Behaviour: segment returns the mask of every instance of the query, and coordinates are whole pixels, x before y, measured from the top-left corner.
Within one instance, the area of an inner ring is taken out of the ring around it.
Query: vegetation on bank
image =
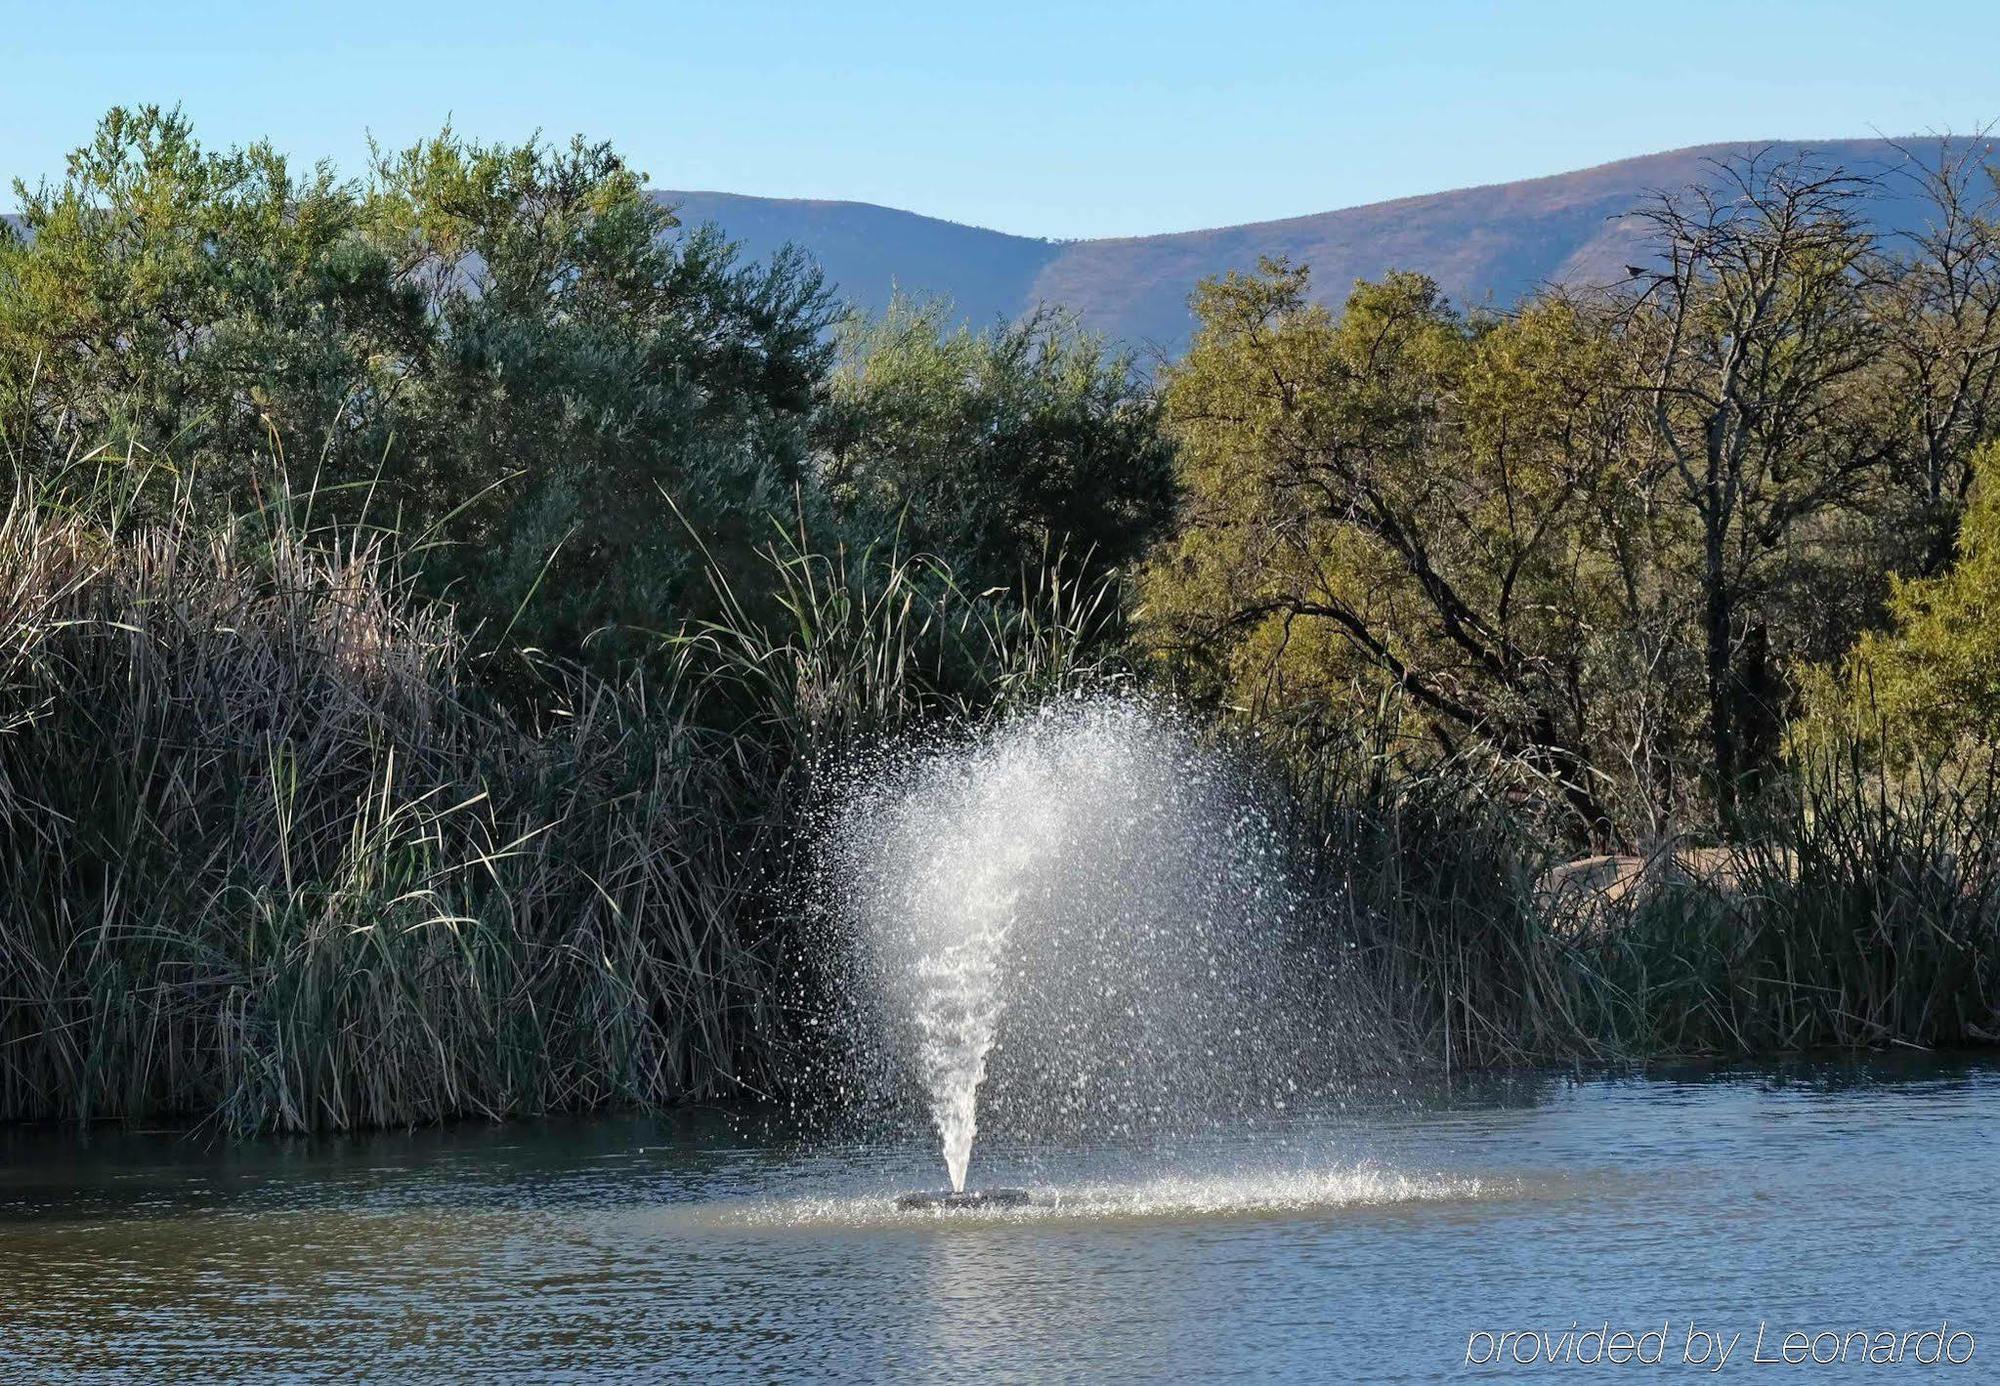
[[[1718,168],[1715,182],[1639,210],[1655,230],[1655,255],[1612,288],[1547,290],[1503,315],[1463,315],[1416,273],[1357,286],[1340,314],[1309,305],[1306,268],[1275,264],[1204,285],[1193,301],[1201,325],[1186,357],[1166,369],[1163,389],[1189,492],[1179,533],[1161,548],[1144,585],[1152,625],[1187,680],[1261,716],[1319,725],[1336,738],[1379,696],[1407,706],[1416,759],[1478,747],[1558,811],[1563,835],[1607,849],[1680,835],[1736,834],[1763,787],[1784,776],[1784,734],[1805,713],[1810,671],[1837,671],[1857,648],[1891,708],[1971,697],[1936,656],[1904,659],[1889,649],[1941,643],[1916,616],[1949,579],[2000,397],[2000,209],[1989,170],[1947,147],[1919,151],[1887,187],[1799,161]],[[1868,199],[1894,195],[1928,205],[1930,231],[1885,243],[1868,229]]]
[[[1086,594],[1059,589],[1017,606],[965,595],[936,563],[867,553],[831,559],[776,540],[765,550],[767,625],[724,587],[713,598],[728,616],[652,671],[636,668],[614,683],[585,668],[542,664],[530,714],[480,686],[467,639],[373,536],[294,525],[308,497],[210,528],[184,502],[130,533],[30,494],[0,520],[0,602],[10,639],[0,656],[0,870],[7,896],[0,946],[0,1118],[205,1114],[237,1130],[342,1127],[783,1092],[792,1063],[804,1063],[795,918],[813,768],[922,720],[973,720],[1092,680],[1084,644],[1101,616]]]
[[[946,306],[899,302],[876,322],[845,319],[803,255],[746,265],[713,230],[680,228],[608,146],[480,147],[446,132],[346,180],[259,148],[206,152],[177,112],[113,112],[56,185],[18,189],[27,234],[0,240],[0,459],[11,490],[0,554],[0,1118],[206,1115],[236,1130],[336,1127],[786,1092],[818,1045],[802,877],[820,772],[853,748],[927,724],[976,725],[1056,693],[1141,681],[1167,690],[1282,783],[1319,935],[1374,980],[1406,1054],[1452,1064],[1993,1040],[2000,1032],[1994,621],[2000,248],[1991,175],[1949,147],[1917,152],[1895,190],[1807,164],[1742,164],[1649,209],[1659,258],[1603,292],[1547,291],[1503,315],[1462,315],[1415,273],[1357,286],[1340,313],[1312,306],[1306,269],[1277,263],[1200,286],[1194,346],[1151,379],[1058,313],[985,330],[957,329]],[[1931,231],[1885,244],[1867,228],[1870,196],[1929,198]],[[1637,882],[1598,891],[1563,865],[1594,850],[1645,859]]]

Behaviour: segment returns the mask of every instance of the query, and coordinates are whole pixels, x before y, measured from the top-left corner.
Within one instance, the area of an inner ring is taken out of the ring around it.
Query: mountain
[[[1608,283],[1624,277],[1623,265],[1647,259],[1643,228],[1626,214],[1650,195],[1707,179],[1716,161],[1760,150],[1777,159],[1810,150],[1826,162],[1883,181],[1872,205],[1879,228],[1892,232],[1922,224],[1923,208],[1893,171],[1916,158],[1936,157],[1936,141],[1871,139],[1708,145],[1643,156],[1559,175],[1417,196],[1287,219],[1169,234],[1062,242],[1008,234],[865,203],[770,198],[709,191],[655,191],[689,226],[713,222],[759,258],[790,242],[812,253],[844,298],[862,309],[880,310],[895,289],[950,296],[963,316],[978,324],[1016,317],[1039,304],[1065,304],[1094,329],[1143,351],[1176,354],[1193,328],[1185,300],[1199,279],[1280,255],[1312,267],[1317,296],[1337,304],[1355,280],[1402,268],[1429,273],[1459,304],[1504,306],[1545,282]]]
[[[885,304],[894,285],[913,292],[946,294],[976,324],[1016,316],[1043,302],[1068,305],[1092,328],[1137,347],[1172,354],[1184,346],[1192,326],[1185,299],[1200,277],[1255,265],[1260,256],[1286,256],[1312,267],[1317,295],[1333,303],[1343,298],[1352,282],[1401,267],[1428,273],[1460,304],[1504,306],[1544,282],[1607,283],[1624,277],[1623,265],[1646,259],[1643,228],[1626,215],[1652,193],[1706,179],[1716,160],[1760,150],[1781,158],[1806,150],[1857,174],[1883,177],[1908,161],[1899,143],[1923,156],[1937,147],[1920,141],[1834,140],[1708,145],[1633,158],[1565,174],[1426,195],[1279,220],[1172,234],[1061,242],[1011,235],[862,203],[779,199],[694,191],[658,191],[688,225],[713,222],[759,257],[790,241],[813,253],[846,299],[871,311]],[[1878,225],[1892,231],[1920,223],[1922,209],[1891,175],[1874,201]]]
[[[994,231],[860,202],[779,199],[715,192],[660,191],[653,195],[671,206],[686,227],[715,223],[749,254],[763,259],[789,242],[811,253],[847,300],[873,311],[885,305],[895,287],[923,294],[948,294],[961,313],[977,323],[1016,316],[1036,302],[1035,281],[1065,247],[1057,243]]]

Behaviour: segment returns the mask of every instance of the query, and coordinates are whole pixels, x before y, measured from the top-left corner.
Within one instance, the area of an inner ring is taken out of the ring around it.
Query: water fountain
[[[1018,1140],[1085,1141],[1268,1116],[1322,1088],[1330,1075],[1339,980],[1301,951],[1293,896],[1285,884],[1277,835],[1235,762],[1202,744],[1166,709],[1133,699],[1069,700],[1007,724],[975,743],[925,747],[885,756],[858,776],[835,821],[830,877],[850,970],[841,988],[854,1010],[848,1021],[884,1087],[916,1091],[937,1133],[951,1189],[905,1196],[902,1207],[1005,1207],[1027,1199],[1020,1190],[967,1190],[975,1138],[987,1122]]]

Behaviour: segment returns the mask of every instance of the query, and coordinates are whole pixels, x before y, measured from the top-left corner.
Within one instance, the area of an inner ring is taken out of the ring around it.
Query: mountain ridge
[[[1861,175],[1881,178],[1939,140],[1936,135],[1905,138],[1735,141],[1689,146],[1531,178],[1482,184],[1261,221],[1139,236],[1054,240],[1029,237],[867,203],[834,199],[789,199],[695,190],[657,190],[688,224],[713,221],[754,255],[767,255],[789,240],[815,255],[843,295],[864,310],[880,310],[893,288],[946,295],[974,323],[1014,318],[1043,303],[1067,306],[1089,326],[1129,345],[1171,355],[1183,346],[1193,325],[1185,300],[1200,278],[1280,256],[1312,267],[1316,296],[1337,303],[1355,280],[1405,268],[1430,274],[1457,303],[1505,306],[1542,283],[1611,282],[1623,276],[1622,266],[1645,254],[1645,236],[1628,215],[1650,195],[1701,180],[1714,161],[1762,151],[1781,159],[1807,152]],[[1877,224],[1888,233],[1911,228],[1921,214],[1913,199],[1886,185],[1871,204]]]
[[[1143,353],[1169,358],[1184,347],[1194,325],[1186,300],[1201,278],[1280,257],[1311,267],[1315,298],[1336,305],[1355,281],[1403,268],[1427,273],[1461,306],[1505,307],[1544,283],[1613,283],[1650,252],[1630,213],[1652,194],[1698,182],[1714,161],[1762,150],[1779,159],[1809,152],[1858,174],[1879,179],[1940,146],[1940,136],[1902,138],[1742,141],[1688,146],[1531,178],[1487,183],[1273,219],[1146,235],[1075,239],[1038,238],[856,200],[772,197],[713,190],[651,190],[690,227],[711,221],[758,259],[792,243],[814,256],[842,298],[864,311],[880,311],[895,289],[950,298],[963,318],[979,325],[1016,319],[1040,305],[1065,306],[1090,328]],[[1878,229],[1892,234],[1922,225],[1921,203],[1889,178],[1870,206]]]

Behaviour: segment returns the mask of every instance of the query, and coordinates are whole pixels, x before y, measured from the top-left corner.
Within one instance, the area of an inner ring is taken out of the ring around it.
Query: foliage
[[[1976,455],[1971,501],[1958,532],[1958,562],[1941,576],[1897,582],[1890,603],[1892,629],[1865,634],[1852,656],[1842,694],[1847,715],[1891,741],[1891,752],[1940,757],[2000,744],[2000,444],[1988,444]]]
[[[185,517],[118,539],[82,520],[24,501],[0,525],[0,581],[16,642],[6,653],[7,732],[0,734],[0,877],[9,906],[0,933],[0,1116],[86,1119],[176,1113],[212,1118],[233,1129],[348,1127],[687,1098],[757,1082],[772,1022],[752,941],[713,924],[729,864],[748,846],[726,809],[745,794],[730,758],[624,690],[574,684],[559,722],[535,736],[466,696],[463,641],[364,537],[340,544],[231,526],[211,537]]]
[[[1488,770],[1472,757],[1437,763],[1418,776],[1385,762],[1381,747],[1325,746],[1297,764],[1319,918],[1346,944],[1395,1023],[1394,1041],[1453,1068],[1589,1059],[1764,1055],[1834,1046],[1953,1046],[2000,1041],[2000,804],[1990,746],[1977,775],[1896,780],[1870,768],[1862,743],[1835,739],[1806,761],[1781,795],[1764,799],[1744,846],[1624,862],[1633,873],[1613,889],[1567,872],[1606,865],[1604,859],[1563,865],[1563,845],[1495,792]]]
[[[605,145],[496,147],[468,145],[449,133],[378,161],[359,216],[367,240],[389,254],[395,283],[420,293],[434,345],[404,382],[392,416],[400,462],[388,470],[406,519],[447,543],[428,571],[493,638],[573,656],[595,642],[600,664],[630,658],[704,597],[703,558],[743,568],[775,518],[796,516],[806,480],[806,426],[830,360],[830,305],[817,272],[796,254],[745,267],[713,228],[675,239],[673,215],[645,194],[641,180]]]
[[[215,518],[245,507],[273,489],[253,461],[276,450],[317,475],[316,501],[344,519],[389,525],[431,550],[420,575],[433,592],[449,592],[483,644],[525,646],[616,667],[706,592],[692,526],[715,559],[746,561],[774,515],[797,515],[806,476],[806,426],[831,359],[831,305],[816,271],[795,254],[747,267],[712,228],[675,237],[676,222],[607,145],[471,145],[450,132],[376,161],[366,184],[341,183],[324,167],[301,179],[268,147],[205,153],[179,112],[113,110],[55,188],[23,189],[25,235],[0,250],[0,397],[18,470],[81,446],[172,458],[191,475],[199,512]]]
[[[1713,180],[1642,208],[1658,256],[1610,290],[1540,291],[1501,318],[1465,319],[1417,274],[1358,285],[1340,314],[1310,305],[1306,270],[1280,263],[1206,282],[1193,300],[1201,325],[1187,356],[1165,373],[1165,397],[1188,499],[1182,529],[1157,550],[1144,582],[1146,632],[1177,680],[1250,720],[1338,725],[1371,714],[1387,691],[1417,715],[1402,753],[1413,766],[1477,745],[1526,796],[1563,803],[1572,841],[1604,845],[1743,831],[1745,813],[1775,780],[1800,688],[1888,617],[1897,573],[1934,571],[1936,535],[1957,530],[1974,448],[1993,433],[2000,357],[2000,238],[1968,159],[1946,148],[1903,174],[1937,212],[1931,231],[1886,245],[1868,227],[1867,202],[1880,188],[1804,157],[1775,164],[1758,155],[1718,166]]]
[[[721,624],[678,650],[659,682],[556,672],[550,712],[530,724],[493,705],[469,677],[466,640],[370,535],[341,526],[306,532],[284,524],[294,505],[211,530],[183,500],[162,523],[116,531],[27,496],[0,525],[0,896],[0,1118],[199,1116],[236,1130],[340,1128],[767,1093],[803,1073],[792,917],[814,769],[837,750],[842,727],[886,735],[924,718],[965,717],[1086,681],[1093,606],[1067,598],[998,604],[917,579],[892,555],[843,559],[767,550],[795,625]]]
[[[1469,322],[1447,306],[1430,280],[1406,274],[1358,286],[1339,317],[1307,304],[1305,271],[1268,262],[1259,276],[1234,275],[1205,285],[1195,300],[1202,325],[1186,358],[1166,374],[1166,394],[1189,494],[1188,522],[1147,573],[1148,617],[1195,685],[1256,712],[1365,707],[1390,688],[1419,708],[1426,737],[1446,756],[1468,735],[1489,742],[1564,798],[1586,836],[1609,822],[1592,768],[1612,689],[1586,658],[1622,598],[1615,546],[1628,477],[1613,446],[1630,410],[1601,384],[1607,345],[1572,304],[1551,299],[1507,320]]]
[[[21,190],[25,234],[0,236],[0,463],[14,494],[0,546],[0,1117],[204,1115],[235,1129],[313,1129],[772,1092],[811,1071],[804,889],[823,772],[886,738],[975,730],[1011,709],[1107,681],[1158,676],[1271,762],[1315,924],[1386,1001],[1404,1051],[1456,1064],[1980,1040],[2000,1034],[2000,879],[1992,748],[2000,738],[1995,387],[2000,384],[2000,237],[1976,159],[1947,153],[1906,173],[1937,212],[1928,230],[1891,246],[1867,229],[1869,186],[1809,163],[1742,162],[1650,208],[1659,256],[1611,291],[1541,291],[1503,315],[1463,315],[1417,273],[1357,285],[1338,313],[1312,305],[1307,269],[1277,262],[1201,285],[1195,343],[1159,387],[1058,313],[978,332],[907,300],[834,336],[831,297],[802,256],[745,265],[712,229],[684,230],[608,146],[429,141],[375,158],[361,182],[294,168],[267,146],[205,152],[178,111],[113,111],[55,185]],[[1582,846],[1641,853],[1638,886],[1586,899],[1561,887]],[[1781,745],[1807,683],[1823,715]]]
[[[1133,562],[1173,518],[1173,456],[1154,401],[1143,392],[1128,358],[1114,356],[1066,317],[1046,310],[984,332],[950,327],[950,305],[896,299],[880,319],[849,323],[821,428],[829,490],[847,517],[877,534],[897,527],[914,551],[936,554],[974,588],[1017,587],[1058,556],[1079,572],[1101,574]]]
[[[355,197],[324,165],[300,175],[267,143],[218,154],[202,150],[182,114],[150,107],[109,112],[90,143],[71,153],[62,183],[32,188],[16,183],[24,234],[0,236],[0,415],[16,466],[66,454],[73,438],[120,452],[176,457],[181,466],[213,476],[209,495],[247,490],[246,461],[264,453],[270,433],[313,444],[332,433],[356,428],[357,398],[390,387],[394,361],[414,350],[423,328],[412,299],[396,293],[384,257],[358,235]]]

